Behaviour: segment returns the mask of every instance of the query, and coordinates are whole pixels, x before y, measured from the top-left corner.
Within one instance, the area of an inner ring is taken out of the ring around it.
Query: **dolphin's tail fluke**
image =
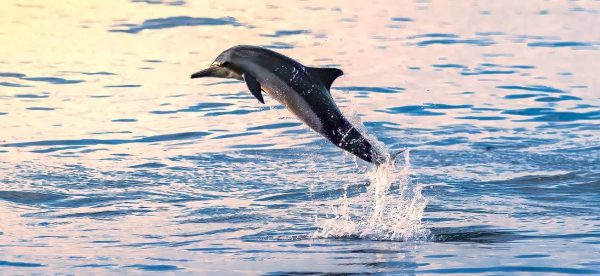
[[[395,162],[396,158],[401,154],[407,150],[405,147],[404,149],[402,149],[391,154],[390,157],[390,161]]]
[[[407,150],[405,147],[404,149],[402,149],[398,151],[391,153],[389,158],[389,162],[394,163],[395,163],[395,162],[398,157],[399,156]]]
[[[398,151],[392,153],[380,163],[378,165],[384,164],[384,163],[393,165],[394,164],[396,163],[396,159],[403,153],[408,149],[405,148]]]
[[[380,157],[376,159],[375,159],[370,163],[372,163],[377,166],[385,164],[390,164],[392,165],[396,163],[396,159],[403,153],[407,150],[406,148],[392,153],[385,157]]]

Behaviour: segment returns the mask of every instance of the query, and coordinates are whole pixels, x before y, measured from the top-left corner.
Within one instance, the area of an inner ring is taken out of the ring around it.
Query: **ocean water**
[[[87,1],[0,1],[0,255],[0,274],[321,274],[325,273],[440,274],[600,274],[600,31],[600,1],[374,1],[246,1],[93,0]],[[215,79],[190,80],[190,74],[208,66],[220,52],[239,43],[268,47],[308,65],[341,68],[346,74],[334,82],[332,94],[345,113],[391,150],[408,149],[395,165],[375,168],[354,159],[307,128],[270,97],[262,106],[241,82]]]

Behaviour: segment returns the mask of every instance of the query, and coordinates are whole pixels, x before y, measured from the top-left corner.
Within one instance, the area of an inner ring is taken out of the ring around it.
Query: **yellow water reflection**
[[[248,95],[244,84],[204,86],[217,80],[189,80],[190,73],[206,66],[224,49],[236,44],[285,45],[280,51],[308,65],[322,66],[333,65],[342,68],[346,74],[334,83],[334,95],[345,111],[359,113],[364,121],[392,122],[403,128],[435,128],[441,125],[472,123],[470,110],[459,109],[447,110],[443,117],[413,116],[380,111],[399,106],[442,102],[449,105],[468,105],[482,108],[481,116],[498,116],[497,112],[484,110],[492,105],[497,109],[531,107],[531,102],[502,100],[503,92],[495,87],[502,84],[538,85],[550,80],[555,88],[572,92],[580,98],[597,100],[596,90],[584,87],[598,87],[597,65],[587,61],[591,51],[548,48],[529,49],[526,43],[515,43],[518,34],[547,37],[565,37],[577,41],[600,41],[598,32],[570,32],[581,25],[598,24],[600,18],[584,12],[577,17],[565,17],[559,22],[543,16],[527,17],[528,24],[520,24],[521,15],[539,13],[539,4],[534,1],[521,4],[517,12],[508,4],[483,1],[480,6],[469,3],[432,3],[380,1],[367,10],[360,1],[306,1],[283,3],[264,1],[192,1],[180,6],[155,5],[122,1],[94,1],[1,1],[0,50],[2,71],[25,76],[1,78],[12,86],[2,87],[1,112],[8,113],[0,117],[3,134],[0,138],[1,143],[97,138],[104,139],[135,139],[139,137],[187,132],[208,131],[213,133],[192,146],[181,146],[181,152],[220,152],[239,144],[271,144],[272,148],[295,146],[320,137],[311,133],[292,139],[275,131],[223,140],[211,140],[223,132],[240,133],[251,127],[277,122],[297,122],[287,111],[273,110],[253,112],[251,116],[225,115],[208,117],[196,112],[178,112],[172,115],[159,115],[155,113],[182,110],[199,103],[222,102],[230,104],[224,111],[246,110],[250,111],[263,109],[252,97],[233,98],[222,95]],[[543,69],[540,75],[519,74],[480,76],[461,76],[449,70],[430,70],[432,65],[450,63],[473,67],[486,62],[509,65],[528,65]],[[480,33],[489,33],[495,44],[491,47],[433,45],[429,47],[414,47],[413,35],[432,34],[460,34],[461,39],[472,39]],[[238,24],[147,28],[135,34],[115,31],[143,25],[147,20],[181,17],[198,18],[233,18]],[[400,87],[405,89],[403,93],[374,93],[364,98],[337,90],[335,86]],[[163,158],[165,153],[161,146],[124,144],[113,146],[117,151]],[[12,154],[4,156],[9,162],[49,157],[30,153],[28,149],[11,148]],[[478,126],[513,127],[516,123],[510,120],[477,121]],[[559,12],[573,8],[566,1],[546,4],[545,9]],[[99,151],[88,154],[92,160],[109,158],[112,151]],[[46,99],[12,98],[17,95],[46,93]],[[278,30],[302,30],[298,35],[274,37]],[[37,79],[50,77],[78,83],[59,84]],[[566,65],[577,69],[577,73],[561,77]],[[501,14],[488,17],[482,6]],[[576,106],[574,102],[561,105],[561,111]],[[393,18],[410,18],[410,22],[397,21]],[[474,140],[487,134],[472,134]],[[267,100],[270,107],[276,107],[275,101]],[[516,18],[508,23],[502,20],[506,17]],[[584,89],[572,89],[579,84]]]

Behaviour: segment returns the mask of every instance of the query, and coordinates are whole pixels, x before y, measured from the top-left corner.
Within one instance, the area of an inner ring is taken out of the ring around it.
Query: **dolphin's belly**
[[[263,70],[263,75],[257,78],[261,85],[261,89],[269,94],[270,96],[283,105],[302,121],[312,129],[319,133],[323,133],[323,123],[319,117],[303,97],[283,80],[274,74],[267,70]]]

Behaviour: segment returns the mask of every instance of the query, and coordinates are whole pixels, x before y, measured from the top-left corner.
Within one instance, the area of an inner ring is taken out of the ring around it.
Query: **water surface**
[[[93,274],[169,272],[186,274],[222,272],[276,275],[288,273],[509,274],[535,273],[600,274],[600,66],[599,1],[381,1],[366,6],[362,1],[110,1],[63,1],[4,1],[0,3],[0,129],[0,271],[15,273],[42,273]],[[309,65],[342,68],[346,74],[335,82],[331,94],[350,117],[361,120],[368,131],[393,150],[410,148],[393,173],[376,171],[348,156],[309,129],[269,97],[261,106],[241,82],[214,79],[190,80],[188,75],[209,65],[221,51],[239,43],[269,47]]]

